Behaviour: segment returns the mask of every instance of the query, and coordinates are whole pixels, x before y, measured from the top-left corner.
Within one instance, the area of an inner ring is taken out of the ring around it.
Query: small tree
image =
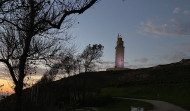
[[[54,80],[55,80],[55,79],[60,67],[60,64],[58,63],[54,64],[53,65],[50,69],[51,70],[46,71],[39,81],[38,80],[37,84],[42,84],[46,83],[51,82]]]
[[[96,62],[100,62],[99,61],[103,54],[103,51],[104,47],[100,44],[95,44],[91,46],[90,43],[85,49],[81,55],[82,60],[85,71],[86,72],[91,71],[93,67],[94,67]]]
[[[74,72],[75,66],[76,68],[75,64],[75,60],[73,55],[72,54],[68,54],[64,57],[63,58],[61,61],[62,67],[69,76],[73,70]]]
[[[82,64],[82,60],[81,55],[77,55],[76,60],[76,66],[78,70],[78,73],[81,73]]]

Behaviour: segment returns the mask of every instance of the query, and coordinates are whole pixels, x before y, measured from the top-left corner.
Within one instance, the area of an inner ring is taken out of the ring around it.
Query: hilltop
[[[190,59],[184,59],[179,62],[163,65],[159,65],[154,67],[137,69],[131,69],[119,71],[107,71],[93,72],[83,73],[56,81],[44,84],[39,84],[32,87],[24,90],[24,94],[23,98],[24,102],[24,108],[32,111],[33,110],[39,111],[44,110],[50,111],[58,108],[60,102],[64,101],[65,106],[76,108],[78,107],[89,106],[102,107],[110,102],[110,97],[114,96],[139,98],[154,99],[166,101],[176,104],[182,107],[190,110],[189,102],[190,98],[190,88],[189,90],[190,84]],[[1,111],[8,108],[13,110],[13,106],[10,107],[10,105],[15,103],[14,99],[14,95],[13,95],[1,101],[0,104]]]

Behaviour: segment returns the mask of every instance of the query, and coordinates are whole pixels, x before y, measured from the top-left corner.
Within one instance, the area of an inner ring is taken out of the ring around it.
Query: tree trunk
[[[16,94],[15,92],[16,96],[16,109],[14,110],[18,111],[22,111],[22,93],[23,85],[23,81],[21,81],[15,86],[15,90]]]
[[[86,79],[84,74],[83,77],[84,75],[83,80],[83,86],[82,99],[83,104],[85,104],[86,94]],[[86,75],[86,72],[85,73]]]
[[[16,99],[16,109],[14,110],[18,111],[22,111],[22,101],[23,103],[22,98],[22,94],[24,82],[24,77],[26,76],[25,71],[26,66],[27,54],[29,51],[30,44],[32,36],[31,37],[32,33],[28,33],[28,35],[25,42],[25,47],[23,51],[23,53],[20,58],[19,61],[19,73],[18,71],[19,75],[18,80],[18,85],[17,83],[15,87]]]

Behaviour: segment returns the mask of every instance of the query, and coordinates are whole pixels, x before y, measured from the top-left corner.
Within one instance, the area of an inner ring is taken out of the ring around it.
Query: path
[[[98,111],[98,109],[94,107],[85,107],[81,109],[77,109],[74,111]]]
[[[152,111],[188,111],[180,107],[167,102],[155,100],[151,100],[141,99],[128,98],[118,97],[113,97],[119,99],[124,99],[133,100],[142,101],[153,104],[154,106],[154,110]]]

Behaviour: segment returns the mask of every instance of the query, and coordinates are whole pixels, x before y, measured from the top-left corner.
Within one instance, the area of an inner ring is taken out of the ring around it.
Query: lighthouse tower
[[[123,45],[124,43],[122,39],[122,36],[118,34],[117,42],[117,46],[115,48],[116,52],[115,50],[115,68],[124,68],[124,49],[125,47]]]

